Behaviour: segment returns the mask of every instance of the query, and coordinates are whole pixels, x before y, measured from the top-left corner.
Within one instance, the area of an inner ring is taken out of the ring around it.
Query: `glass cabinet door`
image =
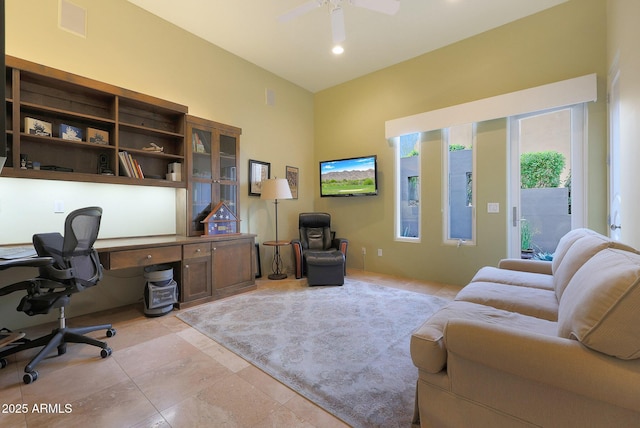
[[[225,203],[230,210],[236,215],[238,215],[238,203],[237,199],[238,195],[237,183],[237,137],[231,135],[219,134],[219,168],[220,174],[218,182],[219,184],[219,200]]]
[[[239,140],[242,129],[187,115],[187,143],[190,141],[187,170],[189,174],[187,211],[188,231],[189,236],[197,236],[206,233],[205,224],[201,223],[219,203],[223,202],[236,218],[239,214],[239,180],[238,176]]]
[[[191,172],[193,177],[197,178],[212,179],[212,161],[211,157],[212,151],[212,137],[213,135],[211,131],[204,130],[193,127],[192,130],[192,163]]]
[[[205,219],[212,209],[212,183],[209,181],[196,181],[194,178],[192,185],[190,198],[191,204],[191,215],[190,234],[203,234],[198,232],[204,232],[204,224],[200,222]]]

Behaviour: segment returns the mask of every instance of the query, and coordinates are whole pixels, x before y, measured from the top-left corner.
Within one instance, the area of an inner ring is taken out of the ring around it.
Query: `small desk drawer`
[[[110,265],[109,269],[117,269],[152,265],[162,263],[180,261],[182,257],[182,246],[176,245],[174,246],[156,247],[145,249],[131,250],[115,251],[110,253]]]
[[[204,243],[191,244],[187,244],[183,246],[183,259],[189,259],[202,257],[211,255],[211,242],[202,242]]]

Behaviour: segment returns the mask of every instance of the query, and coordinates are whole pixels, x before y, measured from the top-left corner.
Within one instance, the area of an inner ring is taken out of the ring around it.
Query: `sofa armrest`
[[[622,360],[589,350],[577,341],[520,330],[474,320],[452,319],[445,328],[445,342],[449,355],[472,361],[481,365],[529,380],[546,384],[553,387],[636,411],[640,408],[640,359],[632,360]]]
[[[500,260],[498,266],[500,269],[504,269],[545,274],[552,275],[552,262],[544,260],[531,260],[523,259],[509,258]]]

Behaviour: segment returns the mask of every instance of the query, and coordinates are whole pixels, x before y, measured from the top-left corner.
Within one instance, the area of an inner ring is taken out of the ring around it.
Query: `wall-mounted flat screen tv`
[[[376,155],[367,156],[343,159],[320,161],[320,197],[372,196],[370,195],[377,195],[378,190],[377,179],[377,159]]]

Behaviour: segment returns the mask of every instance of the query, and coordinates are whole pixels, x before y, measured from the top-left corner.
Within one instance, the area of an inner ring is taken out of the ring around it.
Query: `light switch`
[[[499,203],[488,203],[487,206],[487,212],[490,213],[499,213]]]

